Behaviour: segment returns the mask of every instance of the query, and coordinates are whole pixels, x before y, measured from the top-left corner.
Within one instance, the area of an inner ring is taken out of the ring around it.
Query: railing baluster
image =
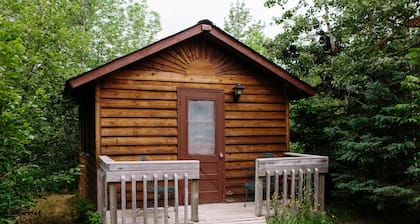
[[[154,222],[155,224],[159,223],[157,221],[157,217],[158,201],[158,178],[157,174],[155,174],[153,175],[154,183]]]
[[[271,196],[270,191],[272,189],[272,182],[275,181],[274,190],[277,193],[278,188],[280,188],[282,183],[282,191],[281,189],[282,199],[278,201],[281,203],[284,210],[289,209],[295,211],[297,207],[297,202],[314,204],[314,210],[322,210],[323,202],[323,191],[324,187],[322,178],[328,171],[328,157],[312,155],[292,153],[284,153],[287,157],[273,158],[257,158],[255,165],[255,213],[257,216],[266,215],[270,215],[270,207],[273,203],[273,201],[270,202]],[[265,196],[266,200],[266,212],[263,211],[264,191],[266,191]],[[278,181],[278,170],[282,176],[282,182]],[[312,180],[312,175],[314,176]]]
[[[148,179],[146,175],[143,175],[143,220],[144,224],[148,223],[147,222],[147,209],[148,207],[147,202],[148,204],[147,199],[148,194],[147,185]]]
[[[169,223],[168,222],[168,216],[169,218],[168,213],[168,175],[166,174],[164,174],[164,219],[165,224]]]
[[[279,196],[279,171],[277,170],[275,170],[275,177],[274,179],[275,183],[274,187],[274,191],[277,195],[278,198]]]
[[[305,194],[305,200],[308,201],[312,200],[312,185],[311,187],[312,183],[312,172],[310,168],[307,169],[306,180],[306,189],[307,197]]]
[[[136,177],[137,176],[133,175],[131,177],[131,193],[132,197],[131,198],[132,204],[131,209],[132,223],[135,224],[136,222],[136,215],[137,205],[136,188]]]
[[[298,182],[299,188],[299,202],[302,203],[303,203],[303,180],[304,182],[303,174],[303,170],[301,169],[299,169],[299,184]]]
[[[198,217],[198,213],[199,195],[199,181],[196,179],[192,179],[191,182],[191,204],[190,202],[191,210],[191,221],[196,222],[200,221],[199,220]]]
[[[174,174],[174,192],[175,194],[174,199],[175,203],[174,207],[175,215],[175,223],[178,224],[179,222],[179,201],[177,200],[179,200],[178,196],[179,198],[178,191],[178,175],[176,174]]]
[[[292,210],[296,209],[295,208],[296,203],[295,202],[295,195],[296,191],[295,186],[296,188],[295,177],[295,169],[291,169],[291,194],[290,192],[291,198],[291,202]]]
[[[320,169],[316,168],[314,170],[314,210],[317,211],[319,206],[318,198],[319,196],[319,170]]]
[[[285,169],[283,169],[283,203],[285,208],[287,208],[288,207],[287,202],[288,195],[287,186],[288,186],[287,183],[287,170]]]
[[[126,224],[126,179],[124,175],[122,175],[121,178],[121,220],[122,224]]]
[[[117,224],[117,200],[116,187],[116,183],[110,183],[109,186],[109,192],[110,210],[110,220],[111,224]]]
[[[188,222],[188,176],[185,172],[184,174],[184,223],[187,224]]]
[[[270,203],[271,199],[270,201],[271,193],[270,194],[271,183],[271,177],[270,172],[268,169],[266,172],[266,211],[268,216],[269,214],[270,208],[269,210]]]

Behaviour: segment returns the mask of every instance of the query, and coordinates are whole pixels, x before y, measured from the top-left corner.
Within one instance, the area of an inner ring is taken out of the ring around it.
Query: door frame
[[[177,88],[177,110],[178,140],[177,138],[178,146],[178,159],[193,159],[188,153],[188,125],[186,121],[188,118],[188,100],[192,99],[201,100],[215,100],[215,125],[216,123],[215,132],[215,156],[218,160],[218,172],[220,184],[220,202],[225,202],[225,127],[224,104],[224,89],[209,89],[187,88]]]

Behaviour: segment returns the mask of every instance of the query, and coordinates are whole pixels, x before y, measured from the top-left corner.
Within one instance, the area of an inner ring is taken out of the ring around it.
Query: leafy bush
[[[272,197],[273,208],[274,212],[274,217],[269,217],[267,223],[270,224],[330,224],[335,223],[329,218],[328,218],[324,212],[314,211],[312,205],[312,200],[308,197],[302,202],[296,199],[295,202],[288,201],[290,206],[293,202],[295,206],[290,208],[285,208],[279,200],[279,196],[275,193]]]
[[[90,200],[85,198],[81,195],[77,195],[72,203],[72,204],[75,209],[76,214],[75,215],[75,222],[78,223],[96,224],[100,224],[101,222],[99,213],[97,213],[95,204]]]

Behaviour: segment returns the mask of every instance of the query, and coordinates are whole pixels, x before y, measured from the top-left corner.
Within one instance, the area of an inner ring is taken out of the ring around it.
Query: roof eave
[[[263,69],[277,75],[281,79],[290,84],[296,89],[296,92],[302,93],[295,97],[297,99],[312,96],[315,94],[315,89],[305,83],[270,61],[247,46],[238,41],[227,33],[215,26],[209,21],[200,21],[198,24],[177,33],[129,54],[116,59],[96,68],[81,74],[71,79],[67,80],[65,90],[65,95],[72,95],[75,89],[87,83],[91,82],[104,76],[125,66],[161,51],[180,42],[203,33],[206,33],[212,36],[228,47],[254,62]]]

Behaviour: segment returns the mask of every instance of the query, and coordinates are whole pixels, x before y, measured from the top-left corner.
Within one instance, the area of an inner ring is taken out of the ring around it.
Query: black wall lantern
[[[234,102],[239,102],[240,97],[243,93],[244,88],[239,82],[234,88]]]

